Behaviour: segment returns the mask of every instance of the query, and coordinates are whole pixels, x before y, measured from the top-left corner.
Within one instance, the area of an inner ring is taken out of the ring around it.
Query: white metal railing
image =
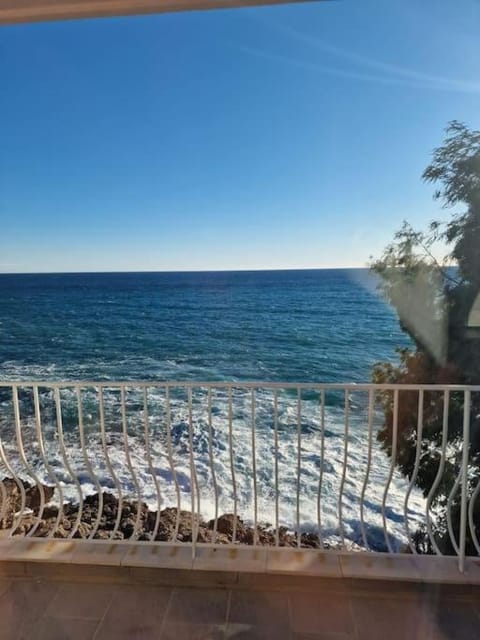
[[[121,539],[165,543],[190,542],[194,553],[197,544],[250,544],[418,553],[422,549],[434,554],[456,554],[462,571],[466,554],[480,555],[478,523],[480,483],[478,475],[479,463],[470,445],[472,433],[478,439],[478,422],[471,409],[479,406],[480,386],[258,383],[128,382],[91,382],[0,382],[0,535],[8,536]],[[402,441],[402,405],[407,397],[417,405],[411,476],[407,481],[396,468]],[[391,409],[391,457],[381,449],[375,436],[385,420],[381,401],[388,397]],[[426,454],[437,460],[433,481],[425,497],[416,486]],[[423,424],[427,409],[436,398],[441,409],[437,442],[425,435],[431,424]],[[452,435],[452,407],[464,413],[460,432]]]

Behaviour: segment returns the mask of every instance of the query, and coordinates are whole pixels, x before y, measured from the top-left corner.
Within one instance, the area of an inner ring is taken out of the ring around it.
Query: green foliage
[[[435,191],[434,197],[443,201],[444,207],[453,206],[459,203],[465,203],[478,206],[480,194],[480,131],[472,131],[465,124],[454,120],[450,122],[446,130],[447,135],[443,144],[434,151],[432,162],[425,170],[423,174],[423,179],[432,183],[440,183],[441,187]],[[455,229],[453,234],[452,241],[461,235],[461,229]],[[447,230],[456,228],[450,221],[447,225]]]
[[[443,240],[452,248],[446,258],[457,264],[461,278],[466,285],[472,285],[473,293],[478,293],[480,284],[480,131],[471,131],[462,123],[453,120],[447,128],[447,136],[443,145],[434,151],[432,162],[423,173],[424,180],[443,185],[435,193],[435,198],[441,200],[444,207],[453,207],[459,204],[466,205],[466,211],[454,213],[451,219],[446,222],[435,221],[431,223],[429,237],[434,240],[439,239]]]
[[[380,289],[397,311],[402,329],[411,336],[416,349],[399,349],[399,364],[377,363],[373,371],[373,381],[379,383],[422,384],[475,384],[480,382],[480,336],[474,339],[465,330],[470,309],[480,292],[480,131],[469,130],[464,124],[454,121],[447,126],[445,142],[434,151],[432,161],[423,174],[424,180],[439,185],[434,195],[446,207],[455,208],[448,221],[432,221],[427,232],[414,230],[406,221],[380,258],[371,263],[372,270],[380,276]],[[432,507],[436,515],[434,530],[435,541],[444,552],[452,552],[447,527],[447,501],[458,474],[463,444],[463,393],[456,392],[450,396],[445,467],[435,493]],[[416,483],[427,497],[435,481],[441,458],[444,406],[443,392],[425,392],[420,462]],[[411,479],[414,470],[417,450],[418,392],[400,391],[396,464],[404,475]],[[470,498],[480,478],[480,394],[473,394],[468,494]],[[393,400],[391,392],[380,396],[385,420],[377,437],[387,453],[392,456]],[[419,551],[431,553],[432,547],[426,531],[415,532],[414,541]],[[452,529],[458,541],[459,511],[459,494],[452,497]],[[480,538],[480,497],[473,513],[477,534]],[[467,552],[475,553],[470,536],[467,541]],[[447,249],[443,258],[438,257],[442,246]]]

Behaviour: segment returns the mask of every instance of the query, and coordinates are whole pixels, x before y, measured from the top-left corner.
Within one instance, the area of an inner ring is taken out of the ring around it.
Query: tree
[[[453,121],[447,126],[444,143],[434,151],[432,161],[423,173],[423,179],[437,186],[434,197],[452,211],[449,219],[432,221],[427,231],[417,231],[405,222],[380,258],[372,261],[371,269],[380,276],[380,289],[397,311],[402,329],[411,336],[415,348],[399,350],[399,364],[377,363],[373,371],[373,381],[377,383],[403,383],[476,384],[480,383],[480,327],[468,327],[472,307],[480,295],[480,131],[471,130],[463,123]],[[442,552],[453,552],[453,547],[448,533],[447,501],[458,476],[463,446],[463,420],[464,394],[457,391],[450,396],[445,467],[433,498],[432,507],[434,511],[433,538]],[[416,483],[427,497],[433,485],[440,465],[443,427],[443,392],[425,392],[423,407],[423,432],[419,447],[420,454]],[[401,472],[411,480],[414,472],[417,453],[418,392],[402,391],[399,406],[396,463]],[[480,479],[480,392],[472,395],[472,413],[468,492],[470,502]],[[392,393],[384,393],[381,397],[385,422],[377,435],[387,454],[392,455],[393,417]],[[452,530],[457,541],[459,524],[459,491],[451,499]],[[432,543],[426,532],[418,531],[414,537],[418,551],[432,551]],[[480,539],[480,494],[477,501],[472,502],[474,529]],[[467,539],[467,553],[476,554],[476,549],[469,529]],[[443,258],[438,257],[443,247]]]

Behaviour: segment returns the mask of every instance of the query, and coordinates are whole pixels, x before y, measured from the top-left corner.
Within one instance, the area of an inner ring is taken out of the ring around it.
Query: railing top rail
[[[231,389],[235,388],[289,389],[324,390],[380,391],[385,390],[416,391],[420,390],[429,391],[463,391],[480,392],[480,385],[438,384],[394,384],[356,383],[276,382],[248,381],[213,381],[208,382],[196,381],[159,381],[149,380],[97,381],[93,380],[65,381],[19,380],[21,381],[0,381],[0,388],[23,387],[64,388],[92,387],[101,388],[121,387],[152,388],[218,388]]]

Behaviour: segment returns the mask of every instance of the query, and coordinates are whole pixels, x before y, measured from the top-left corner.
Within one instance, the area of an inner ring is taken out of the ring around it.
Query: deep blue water
[[[368,271],[359,269],[255,272],[52,274],[44,275],[0,275],[0,375],[4,380],[55,379],[125,380],[130,379],[307,381],[328,382],[369,381],[372,364],[378,360],[395,358],[395,347],[407,344],[407,338],[400,330],[394,313],[376,293],[376,283]]]

